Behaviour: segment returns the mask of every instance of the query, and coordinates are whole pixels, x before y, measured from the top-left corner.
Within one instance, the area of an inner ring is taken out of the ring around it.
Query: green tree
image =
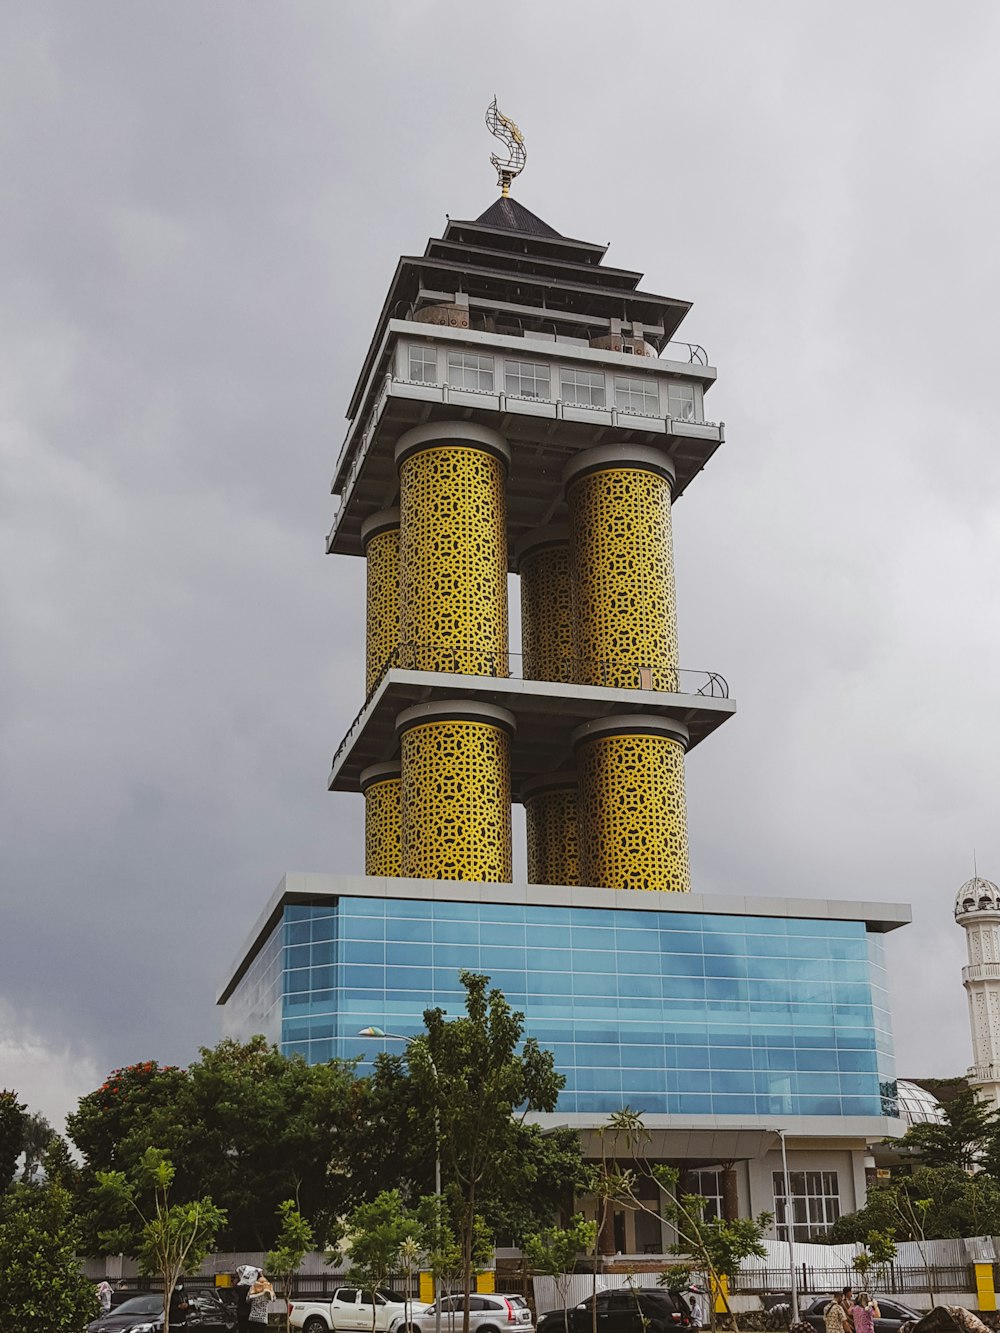
[[[672,1167],[648,1161],[645,1151],[649,1136],[640,1114],[626,1108],[610,1117],[605,1129],[610,1139],[610,1152],[604,1151],[603,1172],[609,1198],[635,1211],[642,1211],[673,1227],[678,1239],[671,1249],[674,1254],[690,1256],[694,1261],[694,1267],[706,1273],[710,1284],[709,1312],[712,1330],[716,1328],[715,1296],[721,1295],[727,1315],[731,1316],[721,1278],[734,1278],[743,1260],[750,1256],[765,1257],[764,1237],[774,1217],[766,1211],[755,1217],[729,1221],[719,1218],[705,1219],[706,1198],[680,1193],[680,1173]],[[660,1200],[655,1204],[638,1192],[638,1182],[651,1177],[659,1187]],[[690,1271],[678,1268],[662,1275],[663,1284],[674,1288],[688,1277]]]
[[[656,1176],[668,1200],[661,1214],[677,1228],[678,1240],[671,1248],[673,1254],[693,1256],[697,1268],[708,1275],[710,1288],[708,1304],[711,1328],[716,1328],[716,1298],[721,1297],[727,1316],[733,1318],[722,1277],[731,1283],[738,1273],[742,1262],[749,1257],[766,1257],[767,1253],[763,1240],[773,1220],[773,1214],[763,1211],[756,1217],[727,1220],[717,1217],[706,1219],[703,1214],[708,1200],[700,1196],[690,1195],[676,1196],[677,1173],[670,1168],[657,1167]],[[661,1279],[665,1285],[676,1286],[678,1271],[673,1270]]]
[[[866,1238],[866,1248],[859,1252],[852,1260],[852,1266],[859,1275],[859,1279],[863,1285],[867,1286],[867,1277],[870,1272],[874,1272],[880,1286],[885,1284],[885,1270],[896,1256],[897,1250],[891,1230],[887,1231],[870,1230]]]
[[[373,1201],[359,1205],[347,1217],[338,1240],[337,1250],[327,1262],[336,1262],[346,1255],[350,1264],[347,1280],[373,1294],[372,1313],[372,1333],[376,1326],[376,1310],[374,1296],[385,1284],[400,1262],[400,1249],[408,1239],[420,1242],[422,1229],[416,1214],[406,1209],[397,1190],[381,1192]]]
[[[207,1193],[226,1211],[228,1220],[219,1244],[235,1249],[266,1250],[274,1243],[278,1231],[277,1210],[282,1200],[292,1197],[322,1244],[330,1219],[344,1210],[350,1148],[364,1101],[364,1089],[349,1063],[337,1062],[311,1066],[299,1056],[287,1057],[261,1036],[244,1043],[228,1040],[200,1051],[200,1058],[185,1070],[149,1062],[114,1071],[100,1088],[84,1097],[68,1122],[69,1134],[84,1158],[83,1189],[89,1191],[99,1172],[119,1170],[134,1177],[146,1149],[157,1146],[169,1156],[175,1171],[175,1189],[185,1198]],[[95,1243],[102,1221],[89,1206],[85,1218],[88,1241]]]
[[[565,1333],[569,1333],[568,1304],[569,1282],[580,1254],[589,1254],[596,1249],[598,1226],[596,1221],[587,1221],[578,1212],[572,1218],[568,1227],[562,1228],[551,1226],[539,1232],[526,1236],[523,1245],[524,1252],[534,1271],[553,1278],[563,1310]]]
[[[73,1214],[71,1195],[58,1181],[48,1180],[37,1186],[15,1185],[0,1199],[0,1327],[7,1333],[79,1333],[99,1312],[94,1285],[83,1277],[76,1255],[81,1235]]]
[[[898,1240],[917,1241],[1000,1234],[1000,1183],[984,1171],[971,1176],[957,1166],[939,1167],[918,1166],[910,1175],[898,1177],[870,1189],[864,1208],[839,1218],[827,1236],[831,1243],[857,1242],[864,1244],[872,1231],[892,1232]]]
[[[2,1090],[0,1094],[0,1193],[7,1189],[15,1177],[17,1162],[22,1152],[26,1117],[26,1107],[17,1100],[16,1093],[11,1090]]]
[[[99,1088],[81,1098],[76,1111],[67,1117],[67,1132],[92,1174],[98,1170],[134,1171],[147,1147],[158,1144],[175,1153],[183,1118],[179,1108],[187,1080],[187,1072],[174,1066],[161,1066],[154,1060],[113,1070]]]
[[[433,1190],[435,1157],[433,1077],[418,1080],[410,1071],[405,1056],[378,1054],[370,1078],[358,1081],[349,1136],[349,1173],[339,1179],[347,1207],[372,1199],[383,1190],[397,1188],[408,1205]],[[512,1143],[502,1176],[482,1182],[475,1210],[495,1236],[518,1245],[526,1234],[543,1229],[560,1211],[570,1211],[575,1191],[582,1186],[584,1173],[580,1140],[576,1131],[563,1127],[544,1133],[539,1126],[514,1119],[510,1128]],[[445,1184],[452,1178],[449,1156],[442,1151]]]
[[[493,1177],[484,1183],[477,1209],[495,1236],[513,1244],[521,1244],[526,1236],[544,1230],[554,1216],[570,1214],[577,1194],[584,1189],[587,1176],[578,1132],[564,1126],[543,1132],[540,1126],[514,1118],[510,1128],[511,1139],[507,1167],[502,1177]]]
[[[425,1260],[434,1281],[435,1299],[451,1295],[461,1284],[464,1272],[464,1254],[453,1224],[457,1201],[430,1195],[421,1199],[417,1206],[417,1214],[425,1247]],[[477,1216],[474,1221],[473,1252],[473,1268],[477,1273],[486,1269],[493,1256],[492,1234],[484,1219]],[[448,1326],[453,1332],[455,1321],[454,1305],[448,1309]]]
[[[133,1230],[120,1227],[108,1229],[102,1236],[107,1251],[121,1250],[135,1255],[143,1273],[159,1275],[164,1285],[164,1333],[170,1333],[169,1308],[174,1289],[185,1268],[198,1268],[213,1246],[226,1220],[224,1212],[208,1197],[182,1202],[172,1202],[171,1194],[175,1173],[171,1162],[161,1150],[151,1147],[142,1156],[137,1179],[131,1180],[121,1171],[98,1173],[97,1191],[111,1212],[120,1216],[132,1212],[140,1218],[141,1228],[138,1243],[131,1249]],[[146,1191],[143,1187],[152,1191],[153,1205],[147,1212],[140,1201]]]
[[[24,1183],[33,1183],[57,1135],[45,1117],[39,1113],[29,1113],[25,1116],[22,1140],[22,1148],[24,1159],[21,1178]]]
[[[911,1126],[901,1140],[893,1141],[893,1146],[916,1150],[923,1164],[932,1167],[957,1167],[968,1172],[988,1160],[996,1164],[1000,1159],[1000,1112],[982,1099],[976,1089],[965,1087],[942,1104],[944,1123],[919,1123]]]
[[[315,1246],[315,1238],[311,1226],[302,1216],[293,1200],[289,1199],[278,1205],[280,1229],[274,1249],[266,1253],[265,1268],[275,1276],[286,1301],[286,1330],[290,1329],[290,1307],[293,1281],[305,1257]]]
[[[482,1196],[487,1198],[510,1173],[519,1139],[514,1112],[553,1111],[565,1079],[555,1071],[553,1056],[530,1038],[522,1042],[525,1015],[512,1009],[500,989],[488,989],[489,977],[464,971],[460,978],[465,991],[465,1015],[448,1022],[442,1009],[428,1009],[424,1014],[426,1034],[409,1045],[407,1055],[410,1070],[425,1101],[435,1108],[440,1129],[441,1150],[457,1192],[457,1229],[463,1252],[463,1292],[467,1299],[472,1285],[477,1210]],[[462,1333],[468,1333],[469,1299],[465,1301]]]

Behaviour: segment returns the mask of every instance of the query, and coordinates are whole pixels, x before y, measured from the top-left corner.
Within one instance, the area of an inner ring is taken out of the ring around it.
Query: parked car
[[[683,1296],[660,1288],[625,1288],[600,1292],[568,1310],[569,1333],[593,1333],[593,1308],[596,1302],[598,1333],[666,1333],[673,1329],[691,1329],[693,1325],[690,1310]],[[564,1324],[563,1311],[559,1309],[546,1312],[538,1321],[536,1333],[563,1333]]]
[[[162,1292],[148,1292],[131,1296],[88,1325],[88,1333],[161,1333],[164,1324]],[[187,1289],[189,1305],[187,1324],[189,1330],[197,1329],[202,1333],[232,1333],[236,1326],[235,1313],[213,1289],[192,1291]]]
[[[161,1293],[145,1293],[130,1297],[88,1325],[88,1333],[125,1333],[129,1330],[142,1330],[147,1333],[163,1329],[163,1297]]]
[[[469,1328],[479,1333],[534,1333],[530,1308],[521,1295],[486,1294],[476,1293],[469,1296]],[[461,1295],[441,1298],[441,1333],[461,1333],[464,1323],[465,1298]],[[413,1327],[423,1333],[436,1333],[436,1302],[432,1304],[411,1320]]]
[[[881,1317],[875,1321],[875,1333],[898,1333],[902,1324],[920,1319],[921,1315],[894,1299],[880,1298],[878,1302]],[[827,1307],[834,1298],[832,1294],[813,1298],[800,1307],[802,1320],[810,1324],[817,1333],[825,1333],[824,1314]],[[783,1311],[786,1324],[789,1308],[786,1304],[772,1307],[771,1314],[776,1315]]]
[[[289,1305],[291,1327],[311,1333],[373,1333],[395,1333],[408,1314],[412,1320],[426,1311],[427,1305],[419,1301],[404,1302],[387,1290],[373,1293],[355,1288],[343,1287],[335,1290],[333,1298],[298,1298]]]

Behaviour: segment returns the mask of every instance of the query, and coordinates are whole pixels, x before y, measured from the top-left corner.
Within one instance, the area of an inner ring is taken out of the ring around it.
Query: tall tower
[[[963,983],[968,994],[973,1056],[973,1064],[968,1073],[969,1082],[979,1090],[983,1099],[1000,1109],[1000,889],[992,882],[977,876],[962,885],[956,897],[955,920],[965,929],[969,964],[963,968]]]
[[[525,878],[511,863],[511,803],[523,801],[527,821],[529,882],[682,892],[690,888],[684,773],[685,754],[735,711],[720,675],[680,669],[672,551],[671,508],[723,441],[723,426],[705,420],[704,397],[717,376],[701,346],[674,341],[691,303],[640,291],[641,273],[604,265],[606,247],[562,236],[508,195],[511,179],[525,162],[522,137],[493,106],[491,127],[516,150],[507,164],[495,158],[503,193],[475,221],[454,221],[418,255],[400,258],[349,406],[350,427],[332,481],[339,505],[326,549],[367,558],[366,700],[334,758],[329,789],[363,791],[366,804],[366,874],[495,883]],[[507,599],[509,571],[521,577],[521,652],[510,653]]]

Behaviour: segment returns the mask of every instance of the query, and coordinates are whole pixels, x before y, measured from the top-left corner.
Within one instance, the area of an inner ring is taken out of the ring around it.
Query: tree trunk
[[[472,1255],[475,1224],[475,1181],[470,1181],[465,1222],[465,1234],[463,1238],[463,1314],[462,1333],[469,1333],[470,1323],[470,1302],[472,1282]]]

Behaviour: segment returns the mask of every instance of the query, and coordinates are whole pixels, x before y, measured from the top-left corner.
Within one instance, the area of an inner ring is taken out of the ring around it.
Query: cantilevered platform
[[[674,462],[677,499],[724,441],[724,424],[626,412],[613,407],[584,407],[535,398],[515,397],[502,392],[475,392],[443,384],[416,383],[401,377],[397,343],[442,344],[461,352],[509,352],[512,356],[550,363],[553,386],[562,367],[643,375],[656,384],[671,380],[700,385],[702,392],[716,380],[716,370],[700,363],[641,358],[564,342],[483,333],[395,319],[388,321],[374,377],[365,392],[366,411],[351,427],[337,463],[331,490],[340,497],[340,507],[327,539],[327,553],[363,555],[359,531],[367,516],[398,503],[399,488],[394,452],[398,437],[415,426],[439,421],[480,423],[500,431],[511,448],[511,465],[507,485],[508,549],[512,552],[522,534],[558,518],[563,504],[563,468],[576,454],[597,444],[639,444],[661,450]]]
[[[735,713],[737,705],[727,697],[724,680],[711,673],[680,673],[683,684],[690,675],[693,692],[699,683],[707,693],[670,693],[652,690],[615,688],[524,679],[409,670],[391,667],[383,675],[336,752],[328,783],[328,790],[359,791],[361,772],[370,765],[394,759],[400,753],[394,725],[399,712],[412,705],[443,699],[458,699],[489,703],[510,710],[518,721],[511,743],[512,797],[519,801],[522,782],[539,774],[556,771],[571,764],[570,734],[575,727],[601,717],[637,712],[680,720],[689,729],[691,749]]]

